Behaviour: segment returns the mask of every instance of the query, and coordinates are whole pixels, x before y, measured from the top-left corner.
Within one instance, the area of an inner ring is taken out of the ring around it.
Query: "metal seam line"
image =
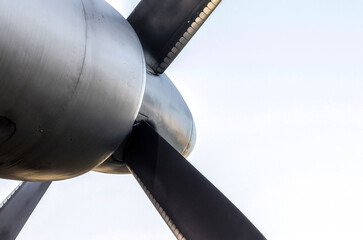
[[[134,171],[128,166],[127,165],[128,168],[144,191],[149,198],[152,203],[164,220],[171,230],[178,240],[186,240],[186,239],[175,225],[173,222],[162,207],[160,205],[140,179]]]

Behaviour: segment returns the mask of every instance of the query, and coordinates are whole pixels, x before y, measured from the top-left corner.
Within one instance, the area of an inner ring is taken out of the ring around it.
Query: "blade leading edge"
[[[161,137],[145,122],[140,122],[134,129],[131,135],[124,159],[132,172],[154,205],[178,239],[217,240],[223,239],[228,240],[259,240],[266,239],[248,219],[211,183],[170,145]]]
[[[52,182],[22,182],[15,189],[0,205],[0,240],[11,240],[15,239],[18,235],[33,211],[39,202],[51,183]]]

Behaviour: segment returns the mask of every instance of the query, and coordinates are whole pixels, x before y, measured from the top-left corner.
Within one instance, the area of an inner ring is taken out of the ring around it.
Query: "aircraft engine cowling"
[[[65,0],[59,1],[11,0],[13,1],[0,1],[0,178],[36,181],[65,179],[79,175],[92,169],[109,157],[125,139],[130,132],[139,111],[144,90],[146,72],[143,51],[137,35],[127,21],[116,11],[103,0]]]

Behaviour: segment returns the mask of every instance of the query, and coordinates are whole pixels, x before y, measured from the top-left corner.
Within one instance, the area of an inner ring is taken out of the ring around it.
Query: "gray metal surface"
[[[39,202],[48,188],[51,182],[22,182],[0,205],[0,240],[11,240],[15,239],[20,232],[24,225]]]
[[[8,119],[0,116],[0,144],[6,141],[11,138],[14,134],[16,130],[16,128],[15,124]]]
[[[159,134],[173,147],[186,158],[191,153],[196,142],[196,129],[192,115],[188,107],[180,93],[170,80],[167,75],[163,74],[159,75],[155,75],[148,72],[146,78],[146,83],[145,92],[140,110],[140,111],[135,122],[145,121],[152,125],[157,132]],[[126,147],[123,143],[112,156],[93,170],[99,172],[117,174],[124,174],[129,172],[123,160],[123,153]]]
[[[156,75],[148,73],[147,72],[145,92],[140,110],[136,121],[144,120],[151,124],[155,129],[157,133],[161,136],[182,155],[186,157],[191,153],[196,142],[196,129],[192,115],[188,107],[180,93],[170,80],[166,74]]]
[[[120,159],[122,159],[122,157],[120,157],[117,159],[112,155],[109,158],[100,165],[93,169],[93,171],[110,174],[130,174],[130,172],[125,162],[121,160],[117,160]]]
[[[163,73],[166,69],[182,50],[222,0],[161,0],[142,0],[127,19],[129,21],[137,33],[142,43],[145,53],[147,64],[157,73]]]
[[[16,126],[15,132],[4,124],[0,124],[0,177],[33,181],[62,179],[77,176],[90,170],[108,158],[130,132],[140,106],[145,84],[145,63],[141,45],[133,29],[123,17],[103,0],[51,0],[47,1],[31,0],[0,0],[0,119],[7,119]]]
[[[210,182],[196,169],[149,126],[146,122],[141,122],[133,129],[124,157],[127,164],[145,192],[176,237],[180,240],[190,239],[205,240],[265,240],[265,238],[247,218]]]

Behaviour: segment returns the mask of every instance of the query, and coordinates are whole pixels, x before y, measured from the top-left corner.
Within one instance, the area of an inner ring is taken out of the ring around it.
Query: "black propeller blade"
[[[23,182],[7,197],[5,201],[0,204],[0,240],[11,240],[15,239],[20,232],[23,227],[33,211],[39,202],[51,183],[52,182]]]
[[[245,240],[259,240],[265,238],[245,216],[212,184],[145,122],[140,122],[134,129],[130,137],[129,144],[125,153],[124,159],[138,181],[152,202],[178,239],[217,240],[234,240],[238,239]]]

